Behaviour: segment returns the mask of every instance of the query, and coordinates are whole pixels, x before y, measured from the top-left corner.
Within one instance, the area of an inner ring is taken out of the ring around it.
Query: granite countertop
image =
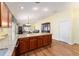
[[[17,40],[13,41],[12,45],[9,47],[7,53],[6,52],[5,56],[11,56],[16,46]]]
[[[0,49],[0,56],[11,56],[13,52],[17,42],[18,38],[18,35],[16,39],[11,41],[9,47],[7,48]]]
[[[10,47],[8,49],[7,54],[6,52],[5,56],[12,56],[12,54],[16,46],[16,45],[18,38],[18,34],[15,39],[16,40],[12,40]]]
[[[50,33],[34,33],[30,34],[22,33],[24,34],[20,34],[19,33],[18,38],[29,37],[36,36],[47,35],[52,34]]]

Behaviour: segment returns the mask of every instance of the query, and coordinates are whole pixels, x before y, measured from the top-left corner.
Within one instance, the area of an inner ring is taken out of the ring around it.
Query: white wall
[[[50,22],[51,24],[51,28],[52,38],[58,40],[66,42],[70,44],[72,44],[72,36],[71,38],[72,34],[71,36],[72,31],[71,27],[72,29],[72,23],[69,12],[66,10],[65,11],[57,13],[56,14],[45,19],[39,20],[41,21],[36,22],[36,24],[34,24],[36,29],[42,30],[41,29],[41,24],[46,22]],[[66,22],[66,21],[70,23],[66,25],[65,24],[62,26],[66,26],[67,29],[67,26],[70,28],[65,30],[67,31],[64,30],[63,32],[61,32],[60,28],[65,28],[63,27],[58,26],[64,22]],[[61,33],[64,33],[64,35],[62,34]],[[61,34],[61,36],[59,35]],[[69,33],[66,33],[67,32]],[[63,38],[63,36],[64,36],[64,37]],[[64,39],[61,39],[62,38]]]
[[[70,13],[72,20],[72,39],[73,43],[75,43],[79,44],[79,3],[74,3],[71,5],[71,9]]]

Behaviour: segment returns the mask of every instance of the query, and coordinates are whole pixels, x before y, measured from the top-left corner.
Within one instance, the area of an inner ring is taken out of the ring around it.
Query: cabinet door
[[[43,45],[43,37],[39,36],[37,42],[38,40],[38,48],[42,47]]]
[[[51,44],[52,42],[52,35],[48,35],[48,44]]]
[[[4,27],[8,27],[8,10],[5,4],[3,3],[1,3],[1,26]]]
[[[48,45],[48,37],[49,36],[45,35],[43,37],[42,35],[43,42],[43,46]]]
[[[32,37],[28,38],[30,39],[30,50],[38,48],[37,47],[37,37]]]
[[[42,39],[43,43],[43,46],[48,45],[52,43],[52,36],[50,35],[46,35],[42,36],[43,41]]]
[[[17,49],[19,54],[21,54],[26,53],[29,49],[29,39],[25,38],[21,38],[23,39],[19,39],[19,42],[18,49]]]

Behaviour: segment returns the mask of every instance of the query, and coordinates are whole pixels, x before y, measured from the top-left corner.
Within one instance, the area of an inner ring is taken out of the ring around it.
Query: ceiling
[[[41,20],[52,15],[53,15],[58,12],[62,11],[66,8],[69,3],[65,2],[42,2],[38,3],[32,2],[6,2],[7,5],[11,11],[14,15],[17,20],[20,24],[26,24],[28,21],[28,16],[29,18],[30,23],[34,23],[39,20]]]

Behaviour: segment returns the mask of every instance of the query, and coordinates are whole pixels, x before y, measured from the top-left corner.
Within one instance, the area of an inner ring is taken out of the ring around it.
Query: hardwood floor
[[[52,45],[53,46],[49,47],[50,46],[42,48],[29,52],[22,55],[20,56],[79,56],[79,45],[78,44],[70,45],[66,43],[60,41],[54,40],[53,40]]]

